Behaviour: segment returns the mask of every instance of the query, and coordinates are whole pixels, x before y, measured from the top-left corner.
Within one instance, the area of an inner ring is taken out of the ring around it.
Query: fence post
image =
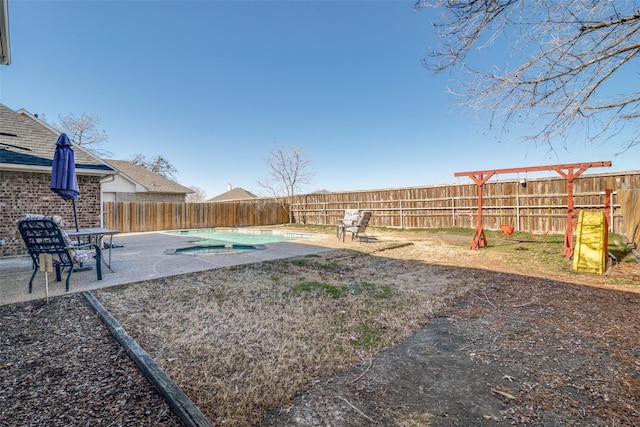
[[[610,232],[613,233],[615,232],[614,227],[614,215],[615,211],[614,198],[615,191],[610,191],[609,194],[610,218],[609,217],[610,227]]]
[[[456,225],[456,214],[455,197],[451,197],[451,203],[452,221],[452,226],[455,227]]]
[[[399,203],[400,222],[400,228],[404,228],[403,208],[402,201],[403,200],[400,200]]]
[[[516,201],[516,229],[517,231],[521,231],[521,227],[520,210],[520,197],[519,193],[516,193],[515,198],[516,198],[515,203]]]
[[[328,214],[326,201],[323,201],[323,210],[324,216],[323,214],[324,220],[324,225],[327,225]]]

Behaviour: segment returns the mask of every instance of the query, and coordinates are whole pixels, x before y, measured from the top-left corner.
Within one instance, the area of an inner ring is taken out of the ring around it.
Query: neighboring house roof
[[[57,141],[60,133],[49,125],[35,116],[24,110],[14,111],[0,103],[0,170],[51,172],[52,165]],[[77,174],[102,176],[114,174],[117,172],[103,161],[87,150],[75,144],[73,145]]]
[[[181,185],[141,166],[136,165],[129,161],[119,160],[106,160],[109,164],[120,172],[120,174],[138,186],[140,186],[148,192],[165,193],[174,193],[187,194],[196,192],[190,188]]]
[[[239,188],[234,188],[226,192],[207,200],[206,202],[215,202],[235,200],[254,198],[257,198],[257,196],[250,192],[238,187]]]

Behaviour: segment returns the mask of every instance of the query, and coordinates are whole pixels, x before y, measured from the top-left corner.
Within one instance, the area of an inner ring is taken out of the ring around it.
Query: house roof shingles
[[[226,192],[207,200],[206,202],[216,202],[245,199],[256,198],[257,196],[250,192],[238,187],[239,188],[234,188]]]
[[[35,170],[50,171],[52,164],[59,133],[48,125],[24,110],[14,111],[0,103],[0,169],[25,170]],[[73,145],[76,164],[76,173],[90,175],[107,175],[116,173],[111,167],[97,157],[81,147]]]
[[[186,194],[193,193],[194,190],[181,185],[143,167],[134,164],[129,161],[119,160],[106,160],[106,162],[119,171],[124,176],[130,180],[144,187],[148,192],[165,193],[175,193]]]

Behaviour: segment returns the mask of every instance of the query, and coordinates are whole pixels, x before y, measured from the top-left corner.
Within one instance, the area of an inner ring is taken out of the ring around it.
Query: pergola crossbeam
[[[576,224],[574,218],[575,216],[573,198],[573,181],[588,169],[594,167],[611,167],[612,161],[600,161],[598,162],[589,162],[540,166],[497,169],[454,173],[454,177],[459,177],[466,176],[472,179],[478,188],[478,210],[476,227],[471,244],[471,249],[478,249],[487,245],[486,239],[482,225],[482,187],[490,178],[497,174],[505,174],[525,172],[548,171],[554,171],[567,180],[568,186],[567,221],[567,227],[565,232],[564,253],[564,257],[568,259],[571,258],[573,251],[573,229]]]

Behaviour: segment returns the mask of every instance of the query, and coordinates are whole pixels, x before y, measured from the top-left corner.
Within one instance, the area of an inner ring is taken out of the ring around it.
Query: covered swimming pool
[[[194,238],[191,247],[177,249],[175,252],[185,254],[207,254],[222,253],[232,251],[254,250],[263,249],[265,244],[306,239],[319,239],[324,237],[312,234],[296,233],[274,230],[266,230],[242,228],[220,228],[218,229],[204,229],[178,230],[169,232],[169,234],[192,237]]]

